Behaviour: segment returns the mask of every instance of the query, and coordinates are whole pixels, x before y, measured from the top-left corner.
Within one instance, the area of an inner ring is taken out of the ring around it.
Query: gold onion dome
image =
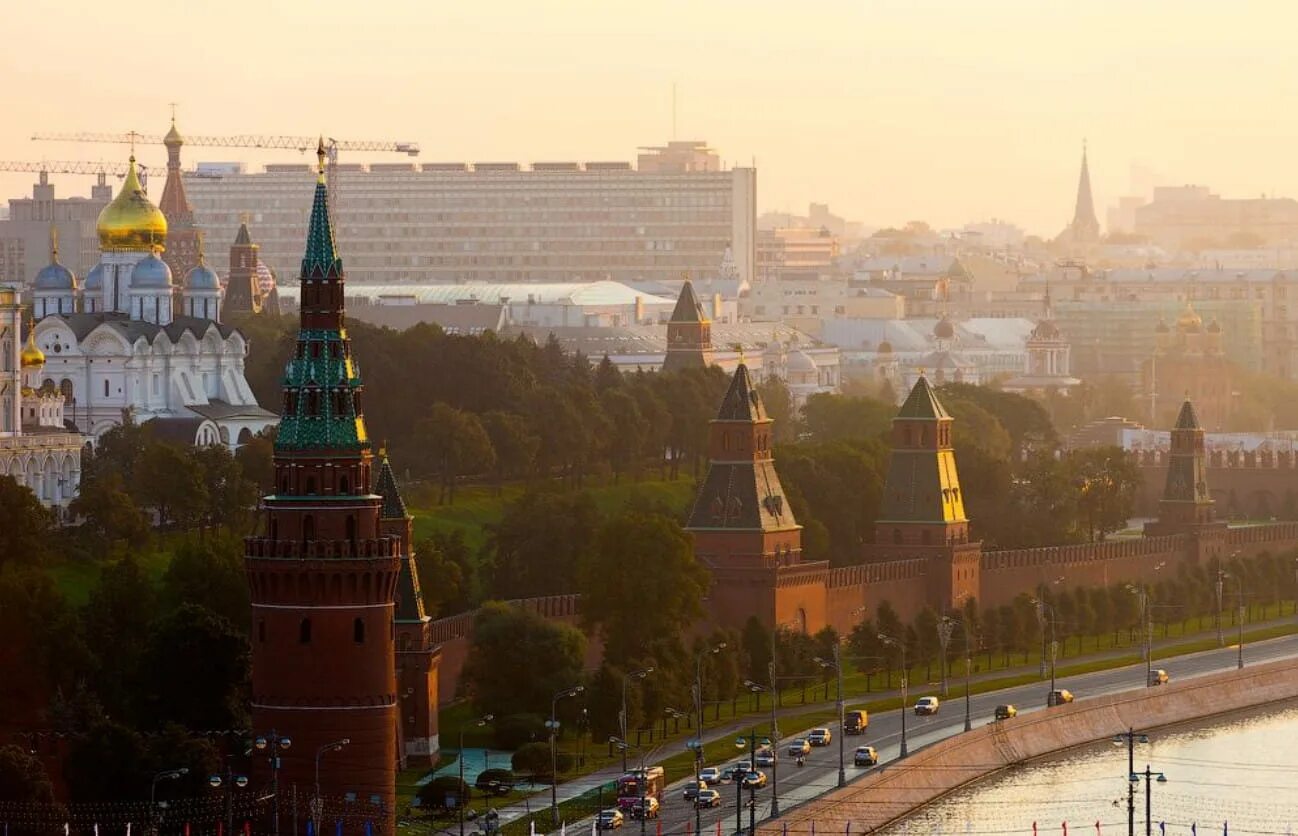
[[[97,228],[101,249],[105,251],[123,250],[128,251],[137,251],[163,248],[167,234],[167,223],[164,215],[148,198],[142,188],[138,177],[135,159],[132,154],[127,175],[120,192],[99,214]]]
[[[27,342],[21,352],[20,357],[20,363],[23,368],[42,366],[45,364],[46,358],[43,352],[37,347],[34,337],[34,326],[29,331]]]
[[[1197,331],[1202,326],[1202,318],[1195,312],[1191,303],[1187,303],[1187,307],[1177,319],[1177,327],[1183,330]]]

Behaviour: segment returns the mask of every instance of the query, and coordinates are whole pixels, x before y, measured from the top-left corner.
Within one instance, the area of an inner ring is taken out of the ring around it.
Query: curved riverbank
[[[787,811],[780,819],[768,821],[759,828],[763,834],[831,832],[868,832],[886,826],[960,788],[1016,764],[1102,740],[1131,728],[1147,730],[1211,717],[1238,710],[1298,697],[1298,660],[1287,660],[1185,680],[1161,687],[1091,699],[990,724],[924,748],[903,761],[891,764],[844,788]]]

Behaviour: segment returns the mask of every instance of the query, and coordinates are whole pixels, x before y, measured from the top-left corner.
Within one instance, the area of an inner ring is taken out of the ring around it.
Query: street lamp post
[[[557,704],[560,699],[574,696],[584,691],[584,686],[579,685],[557,692],[552,699],[552,709],[550,719],[547,724],[550,735],[551,764],[552,768],[551,781],[551,797],[552,821],[554,825],[559,825],[559,816],[557,804],[557,736],[559,725],[557,718]]]
[[[627,700],[626,702],[628,684],[631,679],[642,681],[653,671],[653,666],[629,672],[623,675],[622,681],[620,723],[621,738],[626,741],[628,734]],[[622,749],[623,760],[622,767],[624,773],[627,769],[626,750]]]
[[[1239,577],[1235,577],[1237,589],[1238,609],[1238,647],[1237,668],[1241,670],[1244,668],[1244,625],[1245,613],[1244,598],[1242,588],[1242,579]]]
[[[317,833],[323,820],[323,802],[321,793],[320,772],[320,764],[323,754],[332,751],[338,751],[350,743],[350,738],[343,738],[318,747],[315,754],[314,767],[314,790],[315,794],[312,812],[313,819],[316,823]]]
[[[1149,737],[1143,733],[1138,734],[1129,728],[1127,732],[1116,735],[1113,739],[1114,745],[1126,745],[1128,756],[1128,774],[1134,774],[1134,747],[1136,743],[1149,744]],[[1128,836],[1135,836],[1135,809],[1134,795],[1135,789],[1134,784],[1129,782],[1127,803],[1128,813]]]
[[[938,622],[937,629],[941,652],[940,666],[941,682],[940,686],[941,696],[945,699],[949,694],[947,671],[948,647],[954,628],[954,621],[947,616],[943,616]]]
[[[971,730],[971,685],[970,678],[971,674],[972,656],[971,646],[972,638],[967,619],[961,618],[958,622],[954,619],[944,616],[943,623],[948,625],[947,630],[949,634],[956,624],[960,626],[964,639],[965,659],[964,682],[964,701],[965,705],[964,728],[966,732]],[[946,653],[944,648],[944,658]]]
[[[751,771],[756,772],[756,765],[755,760],[757,741],[756,729],[754,727],[746,738],[742,736],[736,739],[735,745],[737,749],[742,750],[747,742],[750,749],[750,756],[749,763]],[[742,792],[745,775],[737,779],[736,833],[742,833],[742,811],[743,805]],[[756,794],[756,782],[750,787],[749,810],[750,815],[749,830],[749,836],[755,836]],[[778,748],[778,740],[774,740],[772,745]],[[776,759],[771,762],[775,763]]]
[[[768,687],[746,679],[743,684],[752,692],[759,694],[763,691],[769,690],[771,694],[770,707],[770,737],[772,741],[772,754],[771,777],[772,794],[771,817],[776,818],[780,815],[778,788],[778,768],[780,737],[777,718],[775,694],[776,684],[774,659],[768,663]]]
[[[278,774],[280,767],[280,753],[290,748],[292,744],[292,739],[273,730],[267,735],[262,735],[255,738],[254,745],[257,750],[266,754],[271,767],[272,774],[273,816],[273,836],[279,836],[280,815],[279,817],[280,802],[278,788]]]
[[[908,756],[906,717],[908,707],[907,700],[908,670],[906,660],[905,642],[880,632],[877,637],[880,642],[900,649],[902,669],[901,684],[901,738],[899,752],[899,759],[903,759]]]
[[[1226,573],[1222,570],[1218,568],[1215,587],[1216,595],[1216,625],[1217,639],[1219,647],[1224,647],[1224,639],[1222,618],[1223,602],[1223,592],[1224,580]]]
[[[1050,656],[1049,660],[1050,670],[1050,694],[1056,690],[1056,661],[1058,646],[1056,635],[1056,613],[1054,607],[1040,599],[1032,599],[1036,606],[1039,623],[1045,623],[1045,611],[1049,610],[1050,616],[1049,620],[1050,634]],[[1043,655],[1045,644],[1045,635],[1043,630]],[[1049,697],[1047,702],[1049,706]]]
[[[154,830],[157,831],[160,822],[160,818],[156,804],[156,791],[158,783],[162,780],[176,780],[186,775],[189,771],[187,767],[178,768],[158,771],[152,777],[150,793],[150,811],[154,821]]]
[[[626,739],[613,736],[609,738],[609,742],[621,749],[624,755],[628,749],[635,748],[640,754],[640,769],[637,779],[637,784],[640,790],[640,823],[641,836],[645,836],[647,816],[647,794],[648,774],[645,763],[645,751],[639,747],[633,747]]]
[[[1147,763],[1145,772],[1129,772],[1129,782],[1132,787],[1138,784],[1143,776],[1145,783],[1145,824],[1146,836],[1152,836],[1152,817],[1151,782],[1156,781],[1164,784],[1167,780],[1165,774],[1161,772],[1153,772]]]
[[[464,836],[465,810],[470,794],[465,783],[465,759],[464,728],[462,725],[459,731],[459,749],[458,753],[459,769],[459,792],[462,796],[457,804],[459,815],[459,830],[460,836]],[[475,726],[482,727],[494,719],[494,714],[486,714],[475,721]],[[317,795],[319,790],[317,785]]]
[[[209,776],[208,783],[213,789],[225,787],[225,804],[226,834],[233,834],[233,788],[243,789],[247,787],[249,780],[245,775],[233,773],[229,763],[228,754],[225,758],[225,770],[223,774],[214,774]]]
[[[838,786],[843,787],[846,782],[844,748],[844,713],[843,676],[840,644],[836,641],[833,648],[833,660],[826,660],[820,657],[813,657],[815,662],[825,669],[833,669],[836,674],[836,706],[838,721]]]
[[[703,709],[703,695],[701,678],[703,663],[709,655],[716,655],[727,647],[727,642],[721,642],[716,645],[701,652],[696,657],[696,675],[693,689],[697,721],[696,736],[697,744],[694,748],[695,756],[694,760],[695,768],[695,786],[697,786],[704,756],[703,729],[704,720]],[[696,834],[701,832],[701,808],[696,801],[695,808]]]

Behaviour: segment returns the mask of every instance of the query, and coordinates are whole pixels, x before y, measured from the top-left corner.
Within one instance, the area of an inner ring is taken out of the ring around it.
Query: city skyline
[[[758,165],[758,210],[802,212],[812,200],[871,225],[899,225],[915,218],[946,227],[996,216],[1052,238],[1069,222],[1082,142],[1088,139],[1099,214],[1126,193],[1133,162],[1164,172],[1168,183],[1204,183],[1223,196],[1298,195],[1298,175],[1286,173],[1287,152],[1298,133],[1298,121],[1268,103],[1294,97],[1294,67],[1277,25],[1230,42],[1207,2],[1181,4],[1171,20],[1154,7],[1129,9],[1101,0],[1080,9],[1048,9],[1005,0],[975,7],[949,3],[826,4],[817,15],[787,15],[776,5],[658,6],[651,15],[584,3],[560,3],[538,18],[509,3],[441,11],[432,19],[414,3],[393,2],[337,31],[345,6],[326,1],[313,16],[241,2],[187,9],[183,27],[206,36],[180,59],[144,47],[150,38],[124,29],[117,9],[76,2],[58,28],[59,60],[50,62],[46,38],[16,39],[0,59],[0,67],[25,83],[10,90],[0,157],[7,160],[80,159],[122,162],[126,148],[30,141],[35,131],[164,131],[171,101],[178,103],[181,130],[189,134],[288,133],[418,141],[424,161],[632,160],[637,147],[672,138],[674,89],[676,138],[708,140],[728,165]],[[306,161],[293,153],[243,154],[196,148],[186,150],[185,163],[236,158],[253,163]],[[37,11],[20,7],[9,14],[15,32],[40,32],[50,25]],[[306,71],[322,47],[338,51],[333,78]],[[27,194],[33,174],[2,174],[5,196]],[[89,193],[88,178],[58,177],[60,196]],[[141,161],[160,166],[166,157],[161,147],[140,150]]]

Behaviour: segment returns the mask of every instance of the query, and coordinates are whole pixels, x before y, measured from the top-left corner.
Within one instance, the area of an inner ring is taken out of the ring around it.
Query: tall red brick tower
[[[667,347],[662,371],[669,372],[690,368],[705,369],[713,363],[710,323],[693,289],[691,282],[687,279],[683,285],[667,329]]]
[[[969,523],[965,513],[952,442],[953,420],[937,398],[925,377],[921,375],[894,419],[892,430],[892,452],[873,543],[866,551],[870,561],[927,559],[927,602],[940,612],[963,606],[965,599],[978,595],[980,569],[981,543],[969,541]]]
[[[409,515],[385,450],[380,452],[380,464],[374,492],[383,498],[380,527],[383,534],[400,538],[401,564],[395,603],[395,618],[397,638],[396,665],[400,703],[399,742],[399,763],[403,769],[411,758],[428,765],[435,764],[439,747],[438,724],[438,683],[440,651],[433,643],[430,630],[431,618],[425,613],[413,544],[413,518]]]
[[[261,293],[258,281],[259,246],[252,241],[245,217],[241,222],[236,238],[230,249],[229,268],[223,310],[229,312],[257,314],[261,312]]]
[[[753,383],[746,365],[739,364],[717,415],[710,425],[710,465],[697,495],[686,528],[693,536],[696,558],[710,570],[712,580],[706,608],[717,626],[740,628],[754,614],[768,627],[792,625],[813,633],[825,625],[827,562],[803,562],[800,528],[787,501],[772,458],[773,424]]]
[[[163,141],[168,153],[167,176],[159,207],[167,221],[167,234],[166,247],[162,257],[177,279],[187,276],[190,270],[199,264],[199,231],[195,221],[193,209],[186,196],[181,172],[180,151],[184,141],[177,129],[173,118],[171,127]]]
[[[281,734],[293,739],[278,775],[281,811],[288,809],[286,786],[297,785],[299,798],[309,797],[315,778],[315,756],[320,747],[347,737],[350,742],[341,752],[325,754],[320,761],[321,794],[327,801],[325,819],[335,814],[372,821],[381,833],[393,833],[397,752],[397,687],[394,663],[395,599],[401,567],[401,537],[384,533],[380,521],[383,498],[373,492],[372,455],[362,411],[362,387],[344,321],[344,275],[328,219],[323,147],[301,274],[301,316],[297,347],[284,372],[282,415],[274,451],[275,493],[265,497],[267,535],[246,540],[246,570],[252,598],[252,720],[254,735]]]

